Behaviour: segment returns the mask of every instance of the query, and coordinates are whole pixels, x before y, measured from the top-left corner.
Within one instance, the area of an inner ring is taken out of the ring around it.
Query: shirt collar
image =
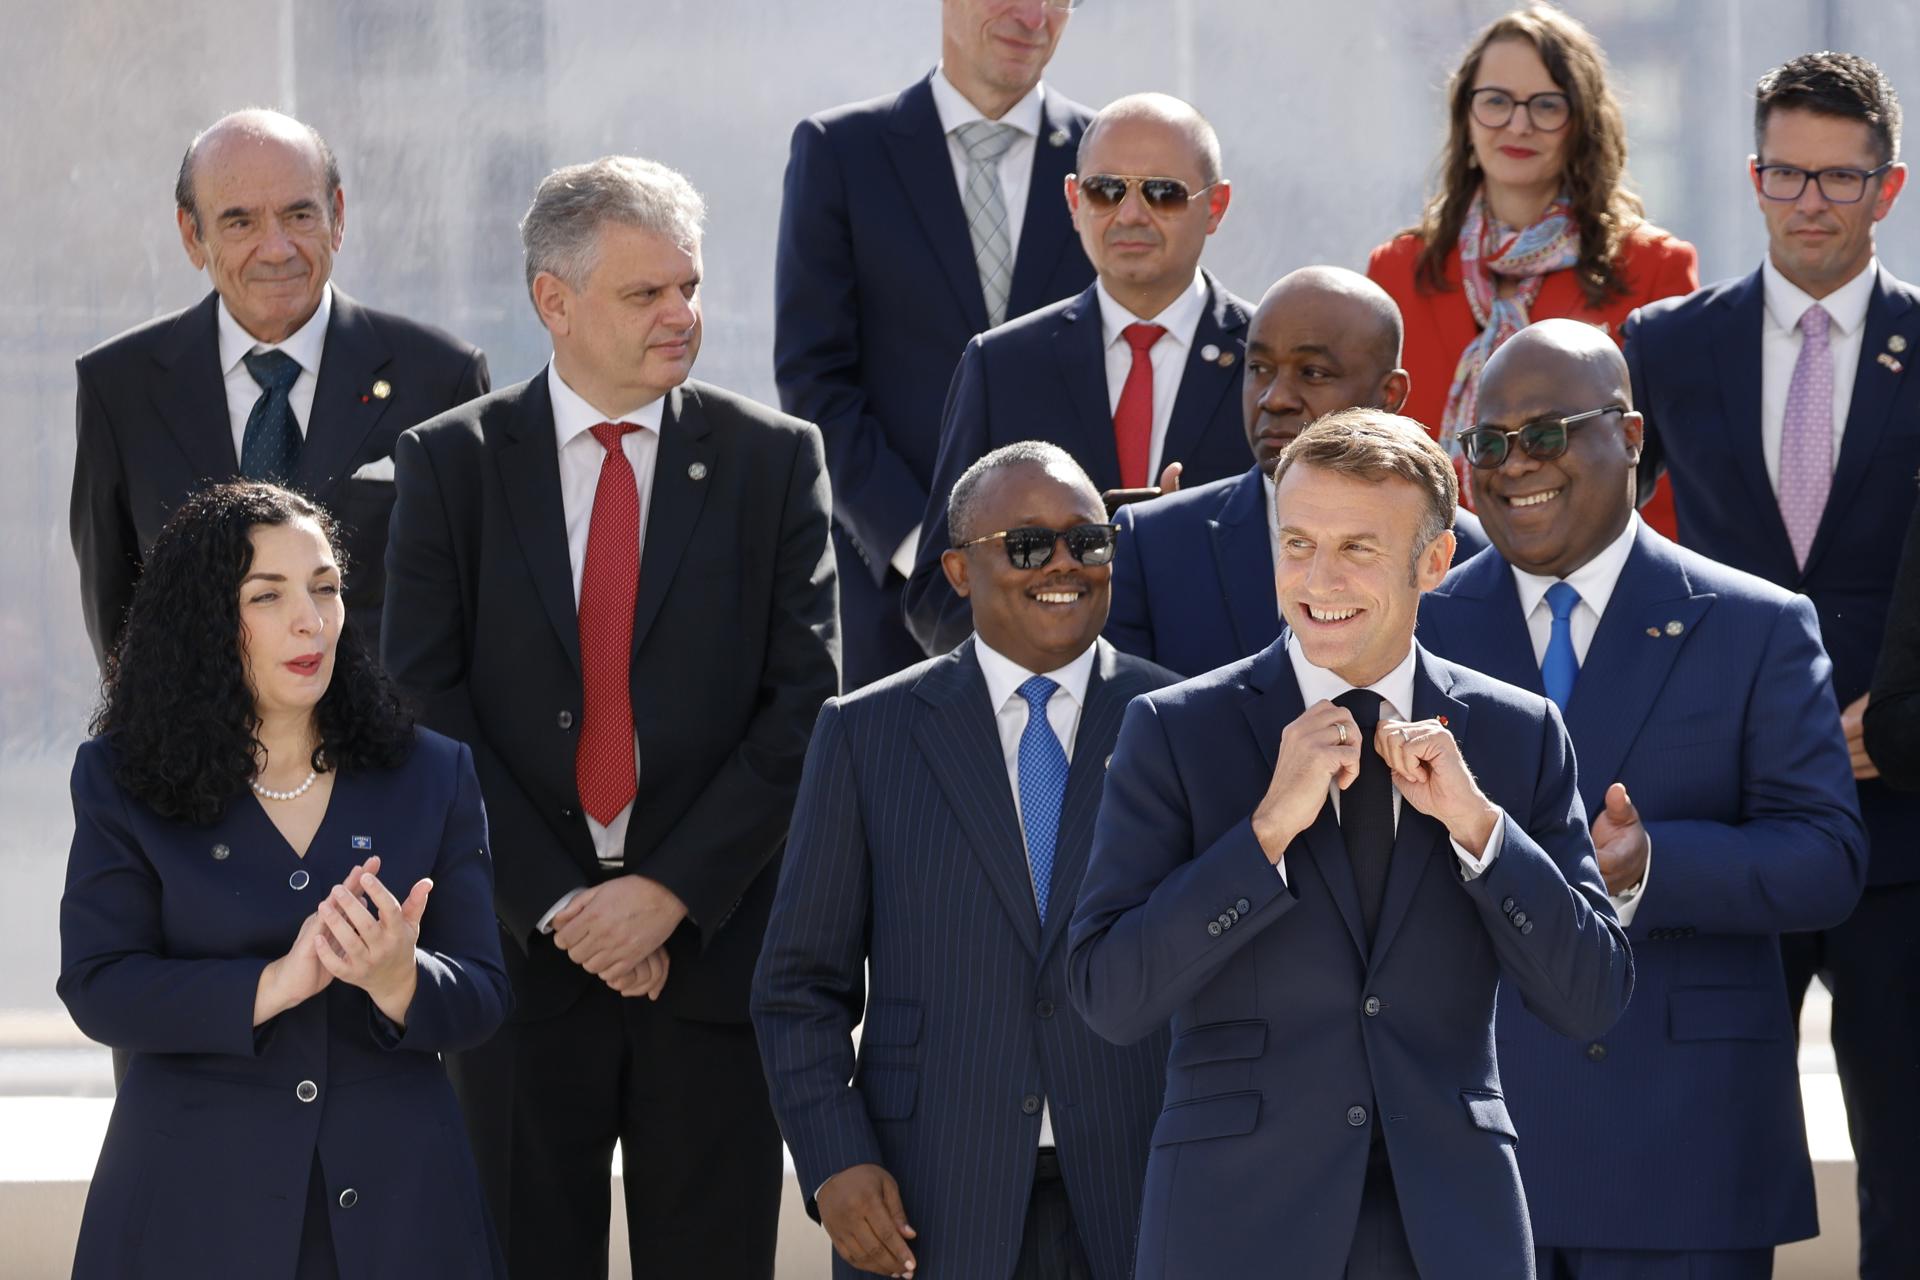
[[[1288,634],[1287,650],[1304,705],[1308,707],[1322,700],[1330,701],[1354,688],[1334,672],[1312,665],[1306,656],[1297,635]],[[1380,713],[1382,718],[1407,719],[1411,713],[1414,692],[1415,648],[1410,642],[1407,654],[1399,664],[1383,677],[1367,687],[1381,696],[1385,704]]]
[[[1143,322],[1161,325],[1167,330],[1165,337],[1175,339],[1181,346],[1190,346],[1208,299],[1208,288],[1203,274],[1196,268],[1191,285],[1154,317],[1138,317],[1114,299],[1102,282],[1096,281],[1095,288],[1101,314],[1104,348],[1124,340],[1123,331],[1129,325]]]
[[[1083,706],[1098,641],[1062,667],[1043,673],[1030,672],[995,650],[976,634],[975,653],[985,680],[991,707],[995,714],[1020,687],[1035,674],[1041,674],[1052,680],[1078,705]]]
[[[986,119],[983,113],[955,87],[946,74],[943,62],[931,79],[930,85],[943,134],[950,134],[962,125],[973,121]],[[996,123],[1012,126],[1028,137],[1038,137],[1042,124],[1044,89],[1043,84],[1037,83],[1031,90],[1003,114]]]
[[[1873,257],[1853,278],[1825,298],[1815,299],[1788,280],[1778,269],[1769,255],[1763,263],[1762,274],[1764,305],[1769,321],[1780,330],[1791,331],[1797,327],[1804,312],[1817,301],[1828,314],[1832,325],[1849,336],[1864,322],[1877,274],[1877,256]]]
[[[305,372],[317,376],[331,314],[333,291],[328,282],[313,316],[283,342],[270,344],[260,342],[245,330],[229,310],[223,298],[217,304],[218,349],[223,377],[231,373],[244,357],[257,351],[280,350],[297,362]]]
[[[665,396],[661,397],[618,419],[609,419],[594,408],[567,385],[551,361],[546,372],[552,406],[557,447],[564,449],[577,436],[604,422],[612,421],[633,423],[658,434],[661,429]]]
[[[1529,573],[1511,565],[1523,618],[1530,617],[1554,583],[1564,580],[1576,590],[1582,603],[1589,606],[1598,617],[1603,615],[1641,527],[1641,521],[1637,514],[1632,515],[1622,533],[1586,563],[1563,579]]]

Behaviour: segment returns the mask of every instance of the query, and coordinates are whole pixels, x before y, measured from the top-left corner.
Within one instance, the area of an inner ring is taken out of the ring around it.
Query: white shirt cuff
[[[1483,874],[1500,853],[1503,841],[1504,821],[1504,811],[1497,818],[1483,855],[1476,857],[1456,841],[1450,839],[1450,843],[1462,867],[1462,880],[1470,881]]]
[[[536,932],[549,935],[552,931],[551,923],[554,917],[566,907],[583,889],[576,889],[568,892],[552,905],[540,919],[536,926]]]
[[[1649,857],[1638,883],[1619,895],[1609,895],[1609,899],[1615,909],[1618,922],[1623,929],[1630,927],[1644,893],[1651,869],[1651,841],[1649,835]]]
[[[916,553],[921,531],[921,525],[916,524],[892,555],[889,562],[892,568],[903,577],[910,577],[914,567]]]
[[[1273,865],[1284,886],[1290,887],[1285,866],[1285,861],[1284,856]]]

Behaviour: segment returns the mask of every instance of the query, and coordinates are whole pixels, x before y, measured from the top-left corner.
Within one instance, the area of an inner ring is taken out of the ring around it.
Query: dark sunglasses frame
[[[1038,526],[1025,526],[994,532],[960,544],[955,549],[967,549],[995,540],[1003,540],[1009,562],[1015,569],[1028,570],[1038,569],[1050,562],[1057,544],[1064,541],[1071,556],[1083,566],[1098,567],[1111,563],[1121,526],[1113,523],[1090,523],[1059,530]]]
[[[1808,181],[1813,181],[1818,187],[1823,199],[1831,204],[1848,205],[1858,203],[1865,198],[1870,180],[1884,175],[1892,169],[1894,162],[1890,161],[1870,170],[1839,166],[1811,170],[1784,164],[1756,164],[1755,168],[1760,196],[1778,202],[1796,201],[1803,197]],[[1824,179],[1830,174],[1853,175],[1861,180],[1860,192],[1850,198],[1837,198],[1828,192]],[[1792,195],[1773,195],[1766,190],[1766,174],[1776,172],[1799,174],[1801,182]]]
[[[1539,132],[1556,133],[1567,127],[1573,114],[1571,96],[1561,91],[1550,91],[1519,98],[1495,85],[1473,90],[1469,97],[1469,113],[1476,122],[1489,129],[1501,129],[1510,124],[1514,114],[1522,108],[1526,108],[1531,126]],[[1557,125],[1549,126],[1541,123],[1531,104],[1539,100],[1558,98],[1562,103],[1567,115]],[[1508,99],[1511,106],[1505,117],[1495,122],[1480,115],[1480,105],[1484,94],[1498,94]]]
[[[1218,179],[1195,190],[1190,190],[1184,180],[1162,176],[1143,176],[1096,173],[1083,176],[1071,175],[1081,196],[1102,213],[1119,208],[1136,186],[1147,209],[1162,213],[1175,213],[1187,208],[1191,201],[1220,183]],[[1104,195],[1089,187],[1093,183],[1121,183],[1120,193],[1116,198],[1109,187]]]
[[[1496,427],[1479,425],[1460,433],[1457,438],[1462,454],[1472,467],[1488,470],[1495,469],[1506,463],[1516,438],[1522,452],[1528,457],[1540,461],[1548,461],[1564,455],[1570,444],[1573,426],[1613,412],[1627,413],[1626,406],[1616,402],[1600,408],[1564,417],[1550,417],[1533,420],[1514,430],[1504,431]],[[1499,441],[1496,456],[1491,456],[1491,441]],[[1476,444],[1487,440],[1489,452],[1483,452]]]

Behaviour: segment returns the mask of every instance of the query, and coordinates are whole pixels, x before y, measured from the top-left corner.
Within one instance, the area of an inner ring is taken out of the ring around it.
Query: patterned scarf
[[[1471,204],[1459,235],[1462,283],[1480,333],[1462,352],[1445,404],[1441,438],[1455,458],[1459,458],[1458,434],[1475,425],[1479,374],[1496,347],[1529,323],[1529,313],[1546,275],[1577,264],[1581,241],[1563,192],[1533,224],[1516,232],[1492,218],[1483,187]],[[1518,287],[1507,297],[1500,297],[1495,276],[1519,280]]]

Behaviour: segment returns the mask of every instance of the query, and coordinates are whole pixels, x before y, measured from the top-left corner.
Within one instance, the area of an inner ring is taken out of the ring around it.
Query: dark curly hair
[[[338,528],[324,509],[304,496],[269,483],[237,482],[214,486],[190,497],[167,521],[144,564],[121,639],[109,659],[103,683],[103,702],[90,727],[115,748],[117,782],[162,817],[205,826],[219,819],[229,802],[245,794],[256,771],[259,722],[242,655],[238,589],[253,560],[252,529],[309,519],[322,530],[344,574],[346,567]],[[315,709],[319,741],[311,759],[314,770],[392,768],[404,760],[413,742],[413,716],[350,625],[338,636],[331,683]]]

